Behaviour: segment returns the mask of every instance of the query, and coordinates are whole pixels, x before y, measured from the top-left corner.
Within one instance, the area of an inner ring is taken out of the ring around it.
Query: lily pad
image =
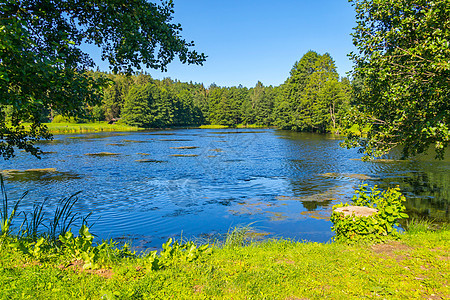
[[[173,154],[169,156],[178,157],[196,157],[199,155],[193,154]]]

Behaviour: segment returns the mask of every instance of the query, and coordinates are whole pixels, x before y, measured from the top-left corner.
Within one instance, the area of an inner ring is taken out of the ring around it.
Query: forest
[[[260,82],[250,89],[241,85],[234,87],[222,87],[212,84],[207,88],[202,83],[182,82],[168,78],[161,80],[153,79],[147,72],[133,75],[93,72],[90,76],[103,78],[108,84],[104,92],[101,104],[93,106],[85,105],[83,115],[71,120],[78,122],[106,121],[111,123],[116,122],[143,128],[189,127],[203,125],[223,125],[233,127],[238,125],[249,126],[275,126],[282,129],[323,133],[328,132],[338,133],[347,126],[346,116],[351,106],[351,82],[346,78],[339,78],[334,61],[328,53],[322,55],[310,50],[293,66],[285,82],[279,86],[265,86]],[[55,123],[69,121],[56,110],[51,110],[43,117]]]

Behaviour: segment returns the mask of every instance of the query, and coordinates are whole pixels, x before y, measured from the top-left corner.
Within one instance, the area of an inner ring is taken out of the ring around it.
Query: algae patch
[[[17,181],[21,182],[34,181],[63,181],[73,179],[79,179],[83,178],[79,175],[71,172],[63,172],[59,171],[55,168],[43,168],[41,169],[37,169],[17,170],[13,169],[9,170],[4,170],[0,171],[0,175],[1,174],[9,181]]]
[[[118,153],[104,152],[101,152],[97,153],[87,153],[83,155],[90,156],[100,157],[109,156],[117,156],[121,154]]]
[[[327,210],[323,210],[319,211],[304,211],[300,213],[300,215],[308,217],[319,220],[328,220],[330,219],[331,211]]]
[[[360,174],[342,173],[326,173],[322,174],[318,174],[323,177],[334,178],[343,178],[341,177],[348,178],[362,180],[375,180],[375,178],[369,176],[364,174]]]
[[[147,141],[133,140],[123,140],[124,143],[147,143]]]

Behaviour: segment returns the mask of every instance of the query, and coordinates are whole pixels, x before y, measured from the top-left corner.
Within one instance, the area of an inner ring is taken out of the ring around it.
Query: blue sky
[[[183,81],[204,83],[207,87],[213,82],[220,86],[236,86],[240,84],[249,87],[254,87],[258,80],[265,85],[279,85],[285,81],[293,65],[310,49],[322,54],[328,51],[336,63],[338,73],[342,76],[352,68],[352,63],[346,55],[354,50],[350,34],[355,24],[354,9],[347,0],[229,0],[225,1],[205,0],[174,0],[175,7],[174,22],[181,23],[183,29],[182,36],[188,41],[194,40],[196,44],[195,49],[206,54],[208,58],[204,66],[184,65],[177,60],[168,66],[168,72],[163,73],[156,70],[146,70],[155,78],[169,77]]]

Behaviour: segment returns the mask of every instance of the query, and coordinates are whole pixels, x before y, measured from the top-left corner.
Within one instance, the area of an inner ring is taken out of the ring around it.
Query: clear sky
[[[208,57],[203,66],[183,65],[177,60],[168,66],[168,72],[163,73],[156,70],[146,70],[155,78],[161,79],[167,76],[185,82],[191,81],[205,84],[205,86],[215,83],[220,86],[236,86],[240,84],[249,87],[254,87],[258,80],[265,85],[279,85],[285,81],[293,65],[310,49],[322,54],[328,51],[336,63],[338,73],[342,76],[352,68],[352,63],[346,55],[354,50],[350,34],[355,24],[354,9],[347,0],[183,0],[174,0],[175,9],[174,22],[181,23],[183,29],[182,36],[188,41],[195,41],[197,51],[205,53]]]

